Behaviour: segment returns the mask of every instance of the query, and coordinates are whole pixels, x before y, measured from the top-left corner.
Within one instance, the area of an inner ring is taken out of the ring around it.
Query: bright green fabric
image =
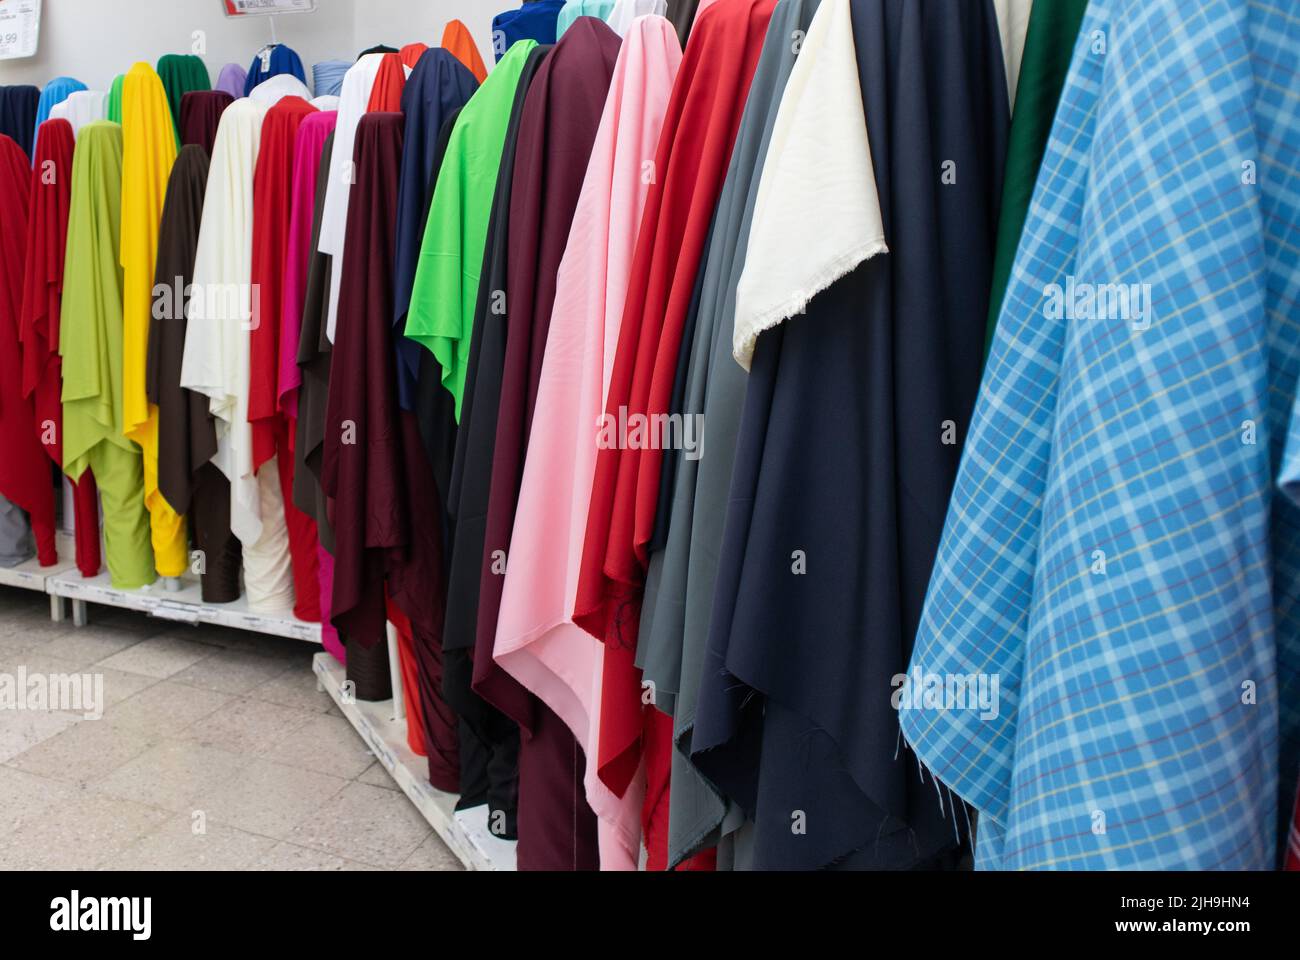
[[[202,59],[194,55],[165,54],[158,59],[156,70],[165,91],[174,129],[178,150],[180,143],[180,110],[182,97],[186,92],[211,90],[211,84],[207,68]]]
[[[81,127],[74,155],[59,344],[63,376],[63,469],[71,478],[79,478],[87,468],[92,469],[102,498],[107,560],[114,586],[129,590],[155,581],[149,519],[144,502],[144,475],[140,449],[122,434],[123,277],[119,259],[123,141],[121,127],[110,121],[96,121]]]
[[[537,44],[529,39],[515,43],[463,109],[452,133],[434,191],[417,267],[405,335],[431,351],[442,367],[442,383],[454,397],[456,420],[460,417],[476,301],[498,171],[519,77],[530,52]]]
[[[1088,0],[1053,0],[1033,4],[1027,29],[1006,160],[986,344],[991,344],[1043,156]]]
[[[106,101],[105,118],[110,121],[120,124],[122,120],[122,96],[125,79],[125,74],[120,74],[113,79]]]

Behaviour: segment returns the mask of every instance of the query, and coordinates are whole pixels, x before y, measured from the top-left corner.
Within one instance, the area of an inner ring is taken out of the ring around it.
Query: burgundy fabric
[[[0,452],[0,494],[28,513],[42,566],[56,563],[54,489],[49,460],[33,427],[35,412],[31,397],[23,391],[23,361],[19,330],[28,233],[29,199],[33,175],[40,177],[40,168],[33,170],[24,151],[12,138],[0,135]]]
[[[182,146],[193,144],[202,147],[205,153],[210,156],[221,116],[234,99],[229,93],[221,90],[187,92],[182,97],[180,111],[180,129]]]
[[[33,407],[35,435],[54,464],[62,468],[62,391],[59,325],[63,285],[66,240],[71,194],[71,175],[75,136],[69,121],[55,118],[42,124],[38,134],[28,200],[29,215],[19,332],[22,348],[22,395]],[[75,559],[79,571],[86,577],[97,576],[101,566],[98,495],[92,472],[88,468],[74,485]]]

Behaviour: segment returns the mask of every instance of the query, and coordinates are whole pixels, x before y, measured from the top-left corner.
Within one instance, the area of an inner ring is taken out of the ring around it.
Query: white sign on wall
[[[0,0],[0,60],[30,57],[37,53],[41,7],[41,0]]]
[[[223,6],[228,17],[234,17],[314,12],[316,8],[316,0],[223,0]]]

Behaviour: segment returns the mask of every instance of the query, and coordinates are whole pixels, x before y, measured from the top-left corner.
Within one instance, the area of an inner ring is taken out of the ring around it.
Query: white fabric
[[[334,95],[323,95],[314,98],[309,101],[313,107],[322,112],[335,111],[339,108],[340,98]]]
[[[639,17],[648,15],[665,16],[667,7],[667,0],[616,0],[606,22],[620,37],[625,36],[634,21]]]
[[[51,108],[49,119],[61,118],[67,120],[71,125],[75,138],[82,126],[93,121],[104,119],[106,96],[106,92],[85,90],[72,93],[63,101]]]
[[[1033,0],[993,0],[998,21],[1006,71],[1010,106],[1014,109],[1018,81],[1022,60],[1028,23],[1031,15]]]
[[[812,298],[871,257],[887,251],[862,98],[848,0],[824,0],[813,18],[779,106],[760,179],[744,271],[739,282],[732,355],[748,371],[758,334],[803,311]]]
[[[251,278],[254,175],[266,106],[250,98],[240,98],[223,112],[214,142],[196,254],[180,385],[207,396],[216,422],[218,450],[213,462],[231,483],[231,529],[242,545],[249,607],[259,612],[276,612],[293,606],[293,586],[287,530],[274,462],[262,467],[260,480],[253,470],[252,431],[248,418],[250,363]]]
[[[308,87],[293,74],[283,73],[271,77],[255,87],[247,97],[262,104],[269,109],[286,96],[296,96],[309,101],[313,96]]]
[[[362,57],[345,73],[342,85],[330,165],[330,177],[327,185],[318,244],[319,251],[332,256],[336,265],[341,264],[351,190],[353,153],[356,129],[367,108],[373,86],[384,54],[372,53]],[[331,285],[326,334],[330,342],[334,341],[342,270],[336,267],[331,273]]]

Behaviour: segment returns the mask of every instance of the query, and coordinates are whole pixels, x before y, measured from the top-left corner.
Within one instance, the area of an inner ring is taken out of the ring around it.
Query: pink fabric
[[[561,266],[515,522],[494,651],[495,660],[566,722],[591,759],[597,755],[603,645],[571,621],[587,521],[588,502],[596,465],[596,429],[605,404],[641,214],[649,188],[642,164],[653,158],[681,54],[678,37],[667,19],[652,16],[638,19],[624,40]],[[588,800],[599,819],[601,869],[637,869],[644,774],[640,773],[620,799],[598,779],[596,763],[588,761],[585,786]]]
[[[298,412],[298,390],[302,381],[297,361],[303,304],[306,286],[319,164],[324,143],[336,125],[337,111],[315,113],[302,121],[297,130],[293,163],[290,231],[285,257],[277,386],[279,409],[289,417],[296,419]]]

